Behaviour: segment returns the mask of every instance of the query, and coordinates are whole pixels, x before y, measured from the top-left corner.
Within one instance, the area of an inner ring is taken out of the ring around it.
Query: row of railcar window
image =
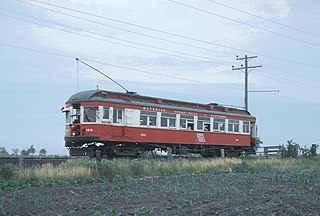
[[[177,118],[179,123],[179,129],[189,130],[208,131],[225,132],[226,130],[225,126],[227,119],[221,118],[213,118],[213,126],[211,131],[211,121],[209,117],[204,117],[198,116],[195,125],[195,120],[194,116],[190,115],[182,115],[181,114],[179,118],[178,115],[169,113],[160,113],[160,127],[176,129]],[[228,119],[228,126],[227,131],[230,132],[240,133],[240,123],[242,123],[242,133],[249,134],[250,132],[250,122],[246,121],[232,120]],[[140,118],[140,125],[142,126],[157,127],[157,112],[145,111],[141,111]]]
[[[194,115],[188,115],[168,113],[162,112],[148,111],[142,110],[140,113],[139,125],[142,127],[155,127],[184,130],[191,130],[213,132],[222,132],[239,133],[250,134],[250,122],[246,121],[234,120],[222,118],[212,118],[199,116],[198,115],[196,119]],[[90,123],[95,122],[120,124],[124,124],[124,109],[104,106],[97,107],[95,106],[85,106],[81,108],[73,109],[72,113],[67,113],[67,122],[76,120],[76,121],[80,122],[79,115],[83,113],[82,123]]]

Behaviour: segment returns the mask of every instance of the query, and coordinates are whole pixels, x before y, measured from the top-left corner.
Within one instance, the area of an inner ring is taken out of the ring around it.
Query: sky
[[[249,91],[268,91],[266,92],[249,92],[249,112],[257,118],[258,135],[263,142],[263,146],[282,145],[291,139],[302,146],[310,147],[312,143],[319,143],[320,101],[320,63],[318,59],[320,44],[320,3],[316,0],[200,0],[62,0],[1,0],[0,11],[0,75],[0,94],[1,98],[0,115],[1,122],[0,127],[1,144],[11,153],[13,148],[28,149],[32,144],[39,153],[40,148],[45,148],[49,154],[64,155],[69,154],[64,145],[65,115],[59,111],[69,97],[77,91],[100,89],[123,92],[123,90],[100,74],[75,60],[77,58],[91,65],[116,80],[129,90],[137,92],[142,95],[204,103],[216,103],[244,107],[244,70],[232,70],[232,66],[237,68],[244,64],[244,60],[235,60],[246,56],[257,56],[249,60],[249,66],[263,66],[249,71]],[[276,90],[280,93],[267,92]]]

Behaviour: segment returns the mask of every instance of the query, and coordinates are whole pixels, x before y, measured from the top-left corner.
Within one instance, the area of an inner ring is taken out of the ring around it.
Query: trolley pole
[[[248,79],[248,73],[249,73],[248,69],[252,69],[260,67],[262,67],[261,65],[253,66],[248,66],[248,60],[255,58],[257,58],[257,56],[252,56],[248,57],[246,54],[245,57],[240,58],[237,56],[236,60],[244,60],[244,67],[242,64],[241,67],[235,68],[232,65],[232,70],[244,70],[245,76],[245,95],[244,100],[245,110],[248,111]]]

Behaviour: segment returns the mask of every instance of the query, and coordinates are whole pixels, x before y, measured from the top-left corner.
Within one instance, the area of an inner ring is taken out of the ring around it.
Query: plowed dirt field
[[[320,215],[320,174],[306,171],[280,173],[279,171],[265,172],[259,173],[238,172],[218,173],[209,172],[194,174],[187,174],[113,181],[103,180],[96,182],[83,184],[58,186],[31,187],[19,189],[8,189],[0,191],[0,214],[5,215],[94,215],[213,215]]]

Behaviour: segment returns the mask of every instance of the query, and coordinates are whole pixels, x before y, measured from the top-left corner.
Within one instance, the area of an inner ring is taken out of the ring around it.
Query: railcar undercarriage
[[[243,154],[255,154],[255,149],[252,147],[216,146],[218,145],[193,145],[179,144],[181,145],[173,144],[164,144],[138,143],[98,143],[94,142],[87,144],[87,143],[80,146],[67,146],[70,156],[84,156],[95,157],[97,151],[100,151],[102,157],[136,157],[140,156],[144,152],[150,152],[158,149],[165,152],[169,150],[175,155],[181,155],[198,154],[204,157],[221,157],[221,149],[224,149],[225,157],[237,157]]]

